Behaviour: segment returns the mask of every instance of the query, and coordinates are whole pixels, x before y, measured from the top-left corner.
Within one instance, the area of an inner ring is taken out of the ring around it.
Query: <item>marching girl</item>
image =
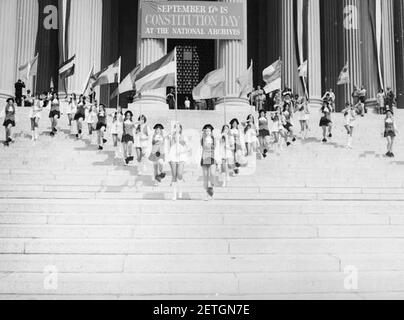
[[[124,116],[123,129],[122,142],[124,154],[125,165],[127,165],[134,160],[133,154],[134,134],[135,124],[133,121],[133,114],[131,111],[127,111]]]
[[[209,200],[213,199],[214,193],[214,187],[215,185],[217,164],[215,158],[216,142],[213,133],[214,129],[212,125],[208,124],[203,127],[203,132],[201,142],[202,151],[201,164],[203,173],[204,187],[208,197],[204,200]]]
[[[252,156],[255,151],[256,151],[257,145],[257,138],[258,134],[253,115],[249,115],[247,118],[247,121],[244,126],[245,126],[244,132],[245,136],[245,141],[247,152],[247,156]]]
[[[151,130],[147,124],[147,118],[142,114],[138,119],[138,123],[135,130],[135,140],[134,144],[136,152],[138,165],[139,165],[138,170],[140,176],[145,169],[145,163],[144,163],[148,149],[149,141],[149,135]]]
[[[346,102],[346,108],[341,112],[344,114],[345,122],[345,126],[344,126],[347,131],[348,137],[347,148],[352,149],[352,145],[353,133],[355,126],[356,128],[357,121],[357,117],[359,113],[359,111],[352,105],[348,102],[347,104]]]
[[[230,169],[234,170],[234,156],[233,152],[234,148],[231,144],[232,138],[230,131],[230,127],[228,125],[224,125],[222,129],[219,147],[219,152],[221,160],[221,167],[222,179],[223,187],[226,187],[229,180],[229,171]]]
[[[77,105],[77,109],[74,119],[76,121],[77,129],[76,139],[80,139],[82,138],[83,122],[85,121],[86,115],[86,99],[82,94],[79,99],[79,101]]]
[[[264,159],[265,158],[266,158],[268,154],[268,151],[270,143],[270,138],[271,134],[269,128],[269,122],[267,116],[267,114],[265,110],[261,110],[259,113],[258,125],[259,127],[259,133],[258,137],[260,148],[261,153]]]
[[[398,132],[394,118],[394,116],[393,111],[389,110],[387,110],[386,115],[386,117],[384,121],[384,136],[387,140],[387,151],[386,156],[390,158],[394,158],[395,156],[393,152],[393,147],[395,138]]]
[[[122,111],[122,107],[118,106],[117,111],[112,115],[111,132],[112,137],[113,141],[113,145],[115,150],[115,159],[119,158],[120,151],[119,144],[122,138],[123,130],[123,123],[124,119]]]
[[[32,141],[34,141],[38,140],[38,134],[39,122],[41,118],[41,114],[43,109],[44,103],[41,98],[40,96],[37,96],[32,105],[29,114],[29,116],[31,124],[32,137]]]
[[[332,130],[331,111],[331,107],[330,109],[329,104],[326,100],[325,102],[324,100],[322,108],[321,107],[320,111],[322,114],[319,126],[322,128],[323,132],[323,138],[322,142],[327,144],[327,128],[328,130],[328,137],[332,139]]]
[[[4,143],[5,146],[9,146],[10,143],[13,142],[12,135],[12,128],[16,126],[15,115],[16,115],[15,100],[12,98],[8,98],[6,102],[7,104],[5,108],[5,116],[4,120],[3,125],[5,128],[5,133],[6,139]]]
[[[98,135],[98,146],[99,144],[98,150],[102,150],[104,149],[104,145],[107,141],[105,138],[105,134],[107,127],[107,116],[105,106],[102,104],[100,104],[97,117],[97,121],[96,128]]]
[[[230,143],[232,146],[232,151],[234,159],[235,166],[234,170],[234,174],[237,175],[239,174],[239,169],[241,166],[241,160],[243,159],[244,155],[244,148],[245,148],[243,144],[243,134],[241,130],[239,128],[240,124],[238,120],[237,119],[233,119],[230,123],[230,133],[231,139]]]
[[[91,141],[92,144],[94,140],[93,137],[93,132],[97,130],[96,129],[98,121],[98,104],[95,100],[94,104],[88,104],[86,110],[86,119],[88,130],[88,134]]]
[[[69,127],[72,127],[72,124],[74,120],[74,115],[76,114],[77,110],[77,98],[76,94],[72,94],[68,99],[68,105],[67,112]]]
[[[301,128],[301,132],[303,140],[306,140],[309,129],[308,123],[310,116],[310,112],[308,106],[308,102],[306,97],[303,97],[298,101],[296,111],[298,114],[298,118]]]
[[[156,124],[153,129],[154,133],[152,140],[152,148],[151,153],[148,159],[153,163],[154,173],[155,186],[158,186],[161,181],[167,176],[163,171],[163,166],[165,159],[165,145],[166,143],[164,133],[164,126],[160,124]]]
[[[189,149],[188,142],[183,134],[183,130],[182,126],[178,122],[174,126],[171,134],[168,138],[168,146],[169,148],[168,161],[170,165],[172,177],[173,197],[173,201],[175,201],[179,198],[182,198],[182,189],[180,185],[183,181],[184,170],[185,164],[188,160],[188,155]]]
[[[275,143],[277,143],[279,151],[283,150],[282,149],[282,140],[286,140],[287,139],[285,129],[283,125],[283,117],[281,112],[278,111],[273,114],[271,118],[272,122],[272,127],[271,131],[273,134],[275,141]]]
[[[60,108],[60,102],[57,93],[53,93],[50,98],[51,109],[49,115],[49,116],[51,123],[51,131],[50,135],[53,136],[57,133],[57,128],[58,118],[59,120],[61,115]]]

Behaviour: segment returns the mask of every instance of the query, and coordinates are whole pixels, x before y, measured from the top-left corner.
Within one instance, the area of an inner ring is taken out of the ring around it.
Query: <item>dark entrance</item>
[[[187,96],[191,102],[191,109],[195,109],[195,102],[192,97],[192,91],[207,74],[215,69],[216,65],[216,59],[215,40],[202,40],[175,39],[167,41],[167,51],[170,52],[177,46],[177,69],[178,77],[177,81],[178,89],[178,109],[185,109],[185,100]],[[168,91],[172,90],[168,87]]]

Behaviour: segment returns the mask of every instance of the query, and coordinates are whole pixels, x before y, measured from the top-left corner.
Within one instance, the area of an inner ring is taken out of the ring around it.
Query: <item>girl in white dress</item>
[[[306,97],[301,97],[298,101],[296,109],[296,111],[298,114],[298,118],[301,128],[301,133],[303,140],[306,140],[309,129],[308,120],[309,122],[310,117],[310,113],[308,105],[308,102]]]
[[[223,187],[226,187],[229,180],[229,169],[234,170],[234,156],[233,152],[234,148],[231,143],[232,139],[229,126],[225,125],[222,129],[220,141],[219,146],[219,151],[221,162],[221,167],[222,179]]]
[[[166,140],[164,134],[164,126],[160,124],[156,124],[154,127],[154,134],[152,140],[152,148],[151,153],[148,159],[153,163],[154,173],[155,186],[158,186],[161,182],[166,176],[163,170],[163,166],[165,159],[165,154]]]
[[[69,127],[72,127],[72,125],[74,118],[75,113],[76,115],[77,109],[77,98],[76,94],[72,94],[72,95],[68,97],[68,101],[67,112]]]
[[[256,151],[258,139],[257,140],[258,132],[253,115],[249,115],[247,118],[247,122],[244,125],[245,129],[244,130],[245,137],[245,141],[247,152],[247,156],[251,156]]]
[[[182,198],[182,192],[181,183],[183,183],[183,179],[185,163],[188,161],[188,154],[190,149],[187,141],[183,134],[183,129],[180,123],[175,123],[173,127],[172,132],[168,138],[168,146],[169,150],[168,159],[167,159],[170,164],[172,176],[173,197],[173,201],[175,201],[179,198]]]
[[[145,163],[146,157],[149,147],[149,141],[151,133],[151,129],[147,126],[147,118],[142,114],[138,119],[138,123],[135,129],[135,140],[134,144],[136,152],[138,165],[138,172],[140,176],[145,170]]]
[[[356,127],[357,123],[357,117],[359,114],[359,110],[356,109],[353,105],[348,102],[347,104],[346,102],[346,108],[341,112],[344,114],[345,122],[345,126],[344,126],[347,131],[348,137],[347,147],[348,149],[352,149],[352,144],[354,128]]]
[[[112,137],[113,141],[113,145],[115,150],[115,159],[119,159],[120,149],[120,142],[122,138],[123,130],[123,121],[124,119],[121,107],[118,107],[116,112],[112,115],[111,132]]]
[[[34,101],[31,107],[29,115],[31,124],[32,137],[32,141],[34,141],[38,140],[38,134],[39,122],[41,118],[41,114],[44,106],[44,102],[38,95],[37,97]]]

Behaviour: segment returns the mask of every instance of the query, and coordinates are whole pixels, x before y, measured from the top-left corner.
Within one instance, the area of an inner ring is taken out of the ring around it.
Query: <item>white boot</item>
[[[31,141],[35,141],[35,131],[36,130],[32,131],[31,137],[32,135]]]
[[[348,149],[352,149],[352,137],[348,137],[348,141],[347,146]]]
[[[181,199],[182,199],[183,196],[182,187],[184,181],[183,180],[181,181],[179,180],[177,185],[178,191],[178,198]]]
[[[173,191],[173,196],[172,200],[175,201],[177,200],[177,183],[172,182],[174,183],[172,183]]]

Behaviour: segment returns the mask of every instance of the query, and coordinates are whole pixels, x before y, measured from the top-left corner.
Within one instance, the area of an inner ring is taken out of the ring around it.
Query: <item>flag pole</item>
[[[119,108],[120,104],[120,97],[119,86],[121,79],[121,56],[119,59],[119,67],[118,82],[118,89],[117,104],[117,109]]]
[[[178,121],[178,90],[177,73],[177,49],[175,46],[174,50],[175,68],[176,66],[175,75],[175,119],[177,123]]]

